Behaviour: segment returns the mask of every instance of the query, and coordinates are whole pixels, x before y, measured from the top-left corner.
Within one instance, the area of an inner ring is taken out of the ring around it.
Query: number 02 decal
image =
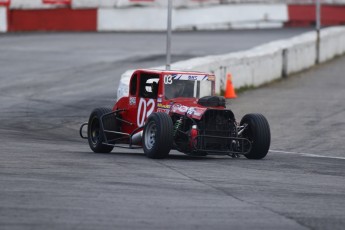
[[[148,100],[148,103],[144,98],[140,98],[140,101],[138,106],[137,117],[137,123],[138,127],[140,127],[144,125],[145,121],[146,120],[148,116],[150,116],[154,109],[155,105],[155,103],[153,99]]]

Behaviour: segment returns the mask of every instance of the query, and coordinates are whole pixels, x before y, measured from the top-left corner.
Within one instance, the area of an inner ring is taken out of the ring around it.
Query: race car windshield
[[[175,74],[173,75],[168,75],[164,76],[164,83],[165,95],[166,99],[179,98],[177,97],[194,98],[199,98],[212,95],[212,81],[209,80],[207,75],[199,75],[195,76],[187,75]]]

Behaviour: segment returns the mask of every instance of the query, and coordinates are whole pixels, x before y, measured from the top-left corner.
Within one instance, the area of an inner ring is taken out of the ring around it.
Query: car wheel
[[[249,139],[252,143],[252,147],[250,151],[245,156],[246,158],[251,159],[260,159],[264,158],[267,154],[269,150],[271,140],[270,129],[269,124],[266,118],[261,114],[246,114],[242,119],[240,123],[241,125],[248,124],[247,128],[243,131],[242,137]]]
[[[92,151],[96,153],[108,153],[112,151],[113,150],[113,146],[111,146],[103,144],[104,140],[105,142],[104,134],[103,129],[102,131],[100,120],[103,115],[111,112],[112,110],[108,108],[98,108],[93,110],[89,118],[88,127],[88,139],[89,145]],[[110,119],[106,117],[103,122],[104,128],[105,129],[112,130],[116,130],[116,126],[115,119]],[[112,136],[107,136],[107,139],[112,138]],[[112,135],[114,134],[109,134]]]
[[[143,146],[144,152],[148,158],[163,158],[167,157],[172,147],[173,141],[173,124],[171,119],[169,115],[165,113],[161,113],[152,113],[148,118],[144,128],[143,137]]]

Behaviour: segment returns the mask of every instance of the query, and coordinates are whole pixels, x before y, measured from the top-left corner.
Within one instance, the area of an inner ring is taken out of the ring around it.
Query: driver
[[[175,80],[173,84],[166,84],[165,87],[165,97],[168,99],[180,97],[193,97],[194,87],[194,83],[193,81],[181,80]]]
[[[152,90],[153,98],[157,98],[158,94],[158,83],[156,82],[152,82],[151,86]]]
[[[180,97],[182,96],[184,91],[184,87],[185,87],[182,81],[178,81],[178,79],[176,82],[175,80],[173,84],[166,84],[165,87],[165,96],[168,100],[169,99]]]

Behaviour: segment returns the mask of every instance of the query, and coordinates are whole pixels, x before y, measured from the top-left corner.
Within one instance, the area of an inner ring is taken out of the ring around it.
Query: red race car
[[[112,151],[114,147],[137,148],[143,148],[145,155],[151,158],[166,158],[171,150],[174,149],[191,156],[224,155],[235,157],[242,155],[250,159],[261,159],[267,155],[270,144],[270,129],[266,118],[260,114],[248,114],[243,117],[240,123],[237,123],[234,114],[230,109],[226,109],[224,97],[215,96],[215,75],[199,72],[186,72],[142,69],[134,72],[131,78],[129,88],[129,95],[119,99],[112,109],[104,108],[97,108],[92,111],[88,123],[84,123],[80,128],[80,136],[88,140],[90,148],[97,153],[107,153]],[[83,129],[87,125],[87,136],[83,135]]]

